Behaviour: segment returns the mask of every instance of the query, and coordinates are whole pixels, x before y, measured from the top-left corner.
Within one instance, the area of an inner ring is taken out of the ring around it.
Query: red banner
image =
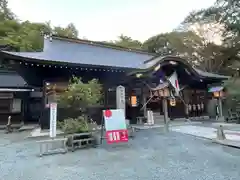
[[[108,131],[106,132],[107,142],[109,144],[123,142],[128,142],[128,130],[110,130],[112,131]]]

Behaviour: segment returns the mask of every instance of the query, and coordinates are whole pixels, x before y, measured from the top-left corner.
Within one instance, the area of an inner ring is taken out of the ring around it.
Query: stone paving
[[[197,126],[189,125],[184,125],[186,126],[171,127],[172,132],[173,131],[180,132],[186,134],[197,136],[209,139],[216,139],[217,135],[217,130],[216,128],[208,127]],[[224,131],[226,138],[226,139],[234,141],[240,141],[240,132],[238,131],[224,130]]]
[[[160,129],[138,131],[135,139],[124,145],[112,146],[103,145],[101,148],[80,150],[73,153],[70,152],[64,155],[59,155],[47,156],[40,158],[36,156],[39,150],[34,140],[24,140],[24,133],[7,135],[0,133],[0,180],[80,180],[147,180],[158,180],[162,179],[179,180],[238,180],[240,176],[240,150],[211,143],[210,141],[197,138],[179,133],[173,132],[166,134],[160,132]]]
[[[190,125],[186,125],[171,127],[170,129],[173,131],[182,133],[195,136],[204,138],[212,140],[213,142],[220,143],[220,144],[233,147],[238,148],[240,149],[240,135],[239,124],[235,124],[219,123],[200,123],[202,124]],[[219,141],[219,139],[217,137],[217,128],[221,125],[226,138],[224,141]]]
[[[240,124],[227,123],[221,122],[223,123],[217,122],[211,123],[206,122],[199,124],[196,125],[198,125],[208,127],[218,128],[221,124],[225,130],[240,131]]]

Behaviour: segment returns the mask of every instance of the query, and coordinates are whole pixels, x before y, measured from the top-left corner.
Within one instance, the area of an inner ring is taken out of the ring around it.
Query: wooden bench
[[[55,139],[50,139],[37,141],[38,144],[39,142],[40,148],[40,156],[54,154],[62,153],[66,153],[68,150],[66,145],[67,139],[68,138],[59,138]]]
[[[77,149],[79,149],[93,146],[97,145],[95,143],[95,139],[93,138],[92,133],[81,133],[77,134],[74,134],[68,137],[70,144],[72,152],[73,152]]]

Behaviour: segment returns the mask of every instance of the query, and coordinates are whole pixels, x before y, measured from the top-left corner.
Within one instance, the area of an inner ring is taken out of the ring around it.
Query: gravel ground
[[[211,143],[211,142],[190,136],[172,132],[167,134],[164,134],[154,129],[137,132],[136,138],[128,143],[116,146],[110,146],[104,145],[98,148],[80,150],[73,153],[70,152],[64,155],[60,155],[46,156],[41,158],[36,156],[39,150],[37,144],[32,140],[23,140],[24,134],[16,135],[4,135],[0,134],[0,179],[4,180],[94,180],[158,180],[162,179],[177,180],[239,180],[240,174],[240,150]]]

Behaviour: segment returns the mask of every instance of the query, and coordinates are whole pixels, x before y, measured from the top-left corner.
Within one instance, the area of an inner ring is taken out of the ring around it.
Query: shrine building
[[[126,117],[132,123],[136,123],[136,117],[141,116],[146,116],[147,109],[163,114],[162,99],[162,95],[151,94],[155,91],[162,91],[169,87],[166,97],[172,97],[170,83],[160,83],[160,76],[169,77],[175,72],[177,73],[181,96],[175,98],[173,105],[168,105],[168,115],[170,119],[182,118],[186,118],[186,112],[188,116],[200,116],[207,115],[207,105],[209,100],[213,98],[213,93],[208,91],[209,88],[222,85],[220,84],[229,77],[205,72],[193,67],[188,61],[179,57],[171,56],[167,56],[163,57],[139,50],[123,48],[105,43],[55,36],[44,38],[44,47],[42,52],[14,52],[3,50],[0,51],[0,57],[2,64],[11,68],[15,72],[5,71],[0,72],[0,124],[4,124],[7,120],[7,116],[11,115],[15,122],[24,122],[26,123],[39,122],[43,128],[48,128],[49,124],[47,118],[43,118],[44,111],[52,101],[54,103],[54,95],[62,92],[67,86],[69,80],[73,75],[81,78],[86,81],[96,78],[103,85],[104,101],[89,113],[93,120],[100,122],[102,116],[101,114],[103,109],[116,108],[116,87],[120,85],[125,86],[126,102]],[[130,101],[133,96],[136,100],[136,104],[133,106]]]

